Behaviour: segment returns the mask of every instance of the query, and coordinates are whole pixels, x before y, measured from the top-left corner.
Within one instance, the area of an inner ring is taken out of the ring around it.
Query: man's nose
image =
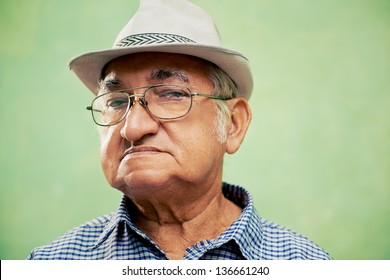
[[[142,139],[146,135],[151,135],[156,134],[159,128],[159,124],[158,120],[147,111],[146,107],[140,104],[140,100],[135,99],[133,104],[126,116],[127,117],[123,120],[124,124],[120,132],[123,138],[129,141],[136,141]]]

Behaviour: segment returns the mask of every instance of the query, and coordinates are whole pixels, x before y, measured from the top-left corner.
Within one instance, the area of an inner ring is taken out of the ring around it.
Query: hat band
[[[118,47],[124,47],[135,46],[155,44],[161,44],[184,43],[194,43],[196,42],[192,40],[183,36],[173,34],[157,33],[143,33],[141,34],[137,34],[128,36],[119,41],[115,46]]]

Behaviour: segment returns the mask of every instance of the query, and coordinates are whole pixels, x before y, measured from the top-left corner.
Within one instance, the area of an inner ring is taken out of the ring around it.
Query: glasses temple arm
[[[222,97],[213,95],[198,93],[190,93],[194,96],[199,96],[208,98],[218,100],[229,100],[233,98],[229,97]]]
[[[101,112],[100,113],[103,111],[94,109],[93,110],[92,106],[88,106],[87,105],[86,110],[97,112]]]

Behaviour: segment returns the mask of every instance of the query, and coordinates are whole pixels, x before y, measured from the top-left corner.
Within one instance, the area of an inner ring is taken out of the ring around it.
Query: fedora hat
[[[233,80],[237,86],[239,96],[249,99],[253,86],[253,81],[248,59],[242,53],[223,47],[216,27],[210,16],[200,8],[186,0],[140,0],[139,8],[132,18],[119,33],[111,49],[90,52],[77,56],[70,61],[69,67],[86,86],[90,90],[96,95],[98,91],[98,84],[101,79],[102,71],[105,65],[113,59],[130,54],[144,52],[155,52],[174,53],[195,56],[211,62],[223,69]]]

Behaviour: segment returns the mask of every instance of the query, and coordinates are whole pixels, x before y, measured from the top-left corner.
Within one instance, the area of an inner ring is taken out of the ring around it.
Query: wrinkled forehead
[[[200,80],[205,79],[209,80],[208,74],[213,64],[205,60],[192,56],[180,54],[164,53],[137,53],[120,57],[109,62],[104,68],[102,74],[101,89],[110,90],[129,85],[123,85],[120,83],[126,83],[129,78],[134,80],[143,79],[150,83],[156,83],[173,82],[188,85],[190,85]]]

